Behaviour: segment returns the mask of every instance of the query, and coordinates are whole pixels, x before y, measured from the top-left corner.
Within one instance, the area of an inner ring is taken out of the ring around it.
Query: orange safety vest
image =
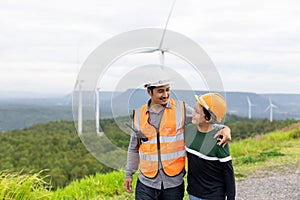
[[[184,138],[183,134],[184,132],[185,110],[184,103],[181,101],[175,100],[171,98],[170,100],[171,108],[165,108],[164,112],[162,116],[159,129],[159,133],[156,132],[156,128],[148,122],[149,117],[149,113],[147,111],[147,104],[146,104],[139,108],[134,110],[134,125],[135,129],[141,131],[143,135],[149,139],[146,141],[141,141],[139,149],[140,165],[140,169],[143,175],[149,178],[153,178],[158,174],[159,160],[160,160],[162,165],[163,171],[169,176],[175,176],[179,174],[183,169],[185,165],[185,153]],[[158,151],[158,147],[160,147],[160,151]]]

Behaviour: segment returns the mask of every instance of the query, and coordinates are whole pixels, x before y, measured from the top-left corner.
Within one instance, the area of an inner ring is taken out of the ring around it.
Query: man
[[[125,190],[129,193],[133,193],[132,186],[132,176],[140,165],[140,170],[136,187],[135,196],[136,199],[151,200],[159,199],[164,200],[179,200],[183,199],[184,193],[184,183],[183,178],[185,174],[185,162],[184,127],[188,117],[190,120],[192,115],[191,109],[186,109],[184,102],[170,98],[170,85],[168,80],[159,80],[145,84],[150,99],[148,103],[139,108],[134,110],[133,127],[137,132],[132,134],[128,150],[128,157],[126,169],[126,175],[124,183]],[[230,139],[230,129],[226,126],[222,131],[223,138],[218,144],[227,143]]]

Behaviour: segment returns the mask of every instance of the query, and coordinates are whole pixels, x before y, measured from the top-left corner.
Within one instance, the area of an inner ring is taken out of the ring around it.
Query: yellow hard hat
[[[224,97],[217,93],[208,93],[200,96],[196,95],[195,96],[196,98],[198,103],[213,114],[214,115],[215,115],[217,121],[221,123],[222,119],[226,113],[226,108],[227,106]]]

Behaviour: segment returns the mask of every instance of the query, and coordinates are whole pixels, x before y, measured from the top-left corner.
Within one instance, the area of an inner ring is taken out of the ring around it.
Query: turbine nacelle
[[[165,54],[163,53],[168,52],[168,49],[156,48],[150,48],[148,49],[142,50],[135,53],[149,53],[160,52],[160,64],[163,65],[165,64]]]

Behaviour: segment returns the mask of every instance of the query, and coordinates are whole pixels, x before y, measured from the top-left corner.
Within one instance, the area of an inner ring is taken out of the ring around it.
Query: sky
[[[58,0],[45,1],[31,0],[26,1],[16,0],[0,0],[0,91],[2,95],[23,96],[30,95],[35,97],[65,95],[72,92],[79,72],[84,62],[93,51],[104,42],[117,35],[132,30],[147,28],[164,28],[173,0],[88,0],[84,1]],[[220,75],[225,91],[233,91],[263,93],[287,93],[300,94],[300,25],[300,0],[228,0],[224,1],[216,0],[207,1],[201,0],[177,0],[168,25],[168,29],[180,33],[191,39],[201,46],[212,60]],[[111,73],[106,75],[107,79],[115,83],[120,79],[120,73]],[[119,68],[122,72],[122,66],[119,62]]]

